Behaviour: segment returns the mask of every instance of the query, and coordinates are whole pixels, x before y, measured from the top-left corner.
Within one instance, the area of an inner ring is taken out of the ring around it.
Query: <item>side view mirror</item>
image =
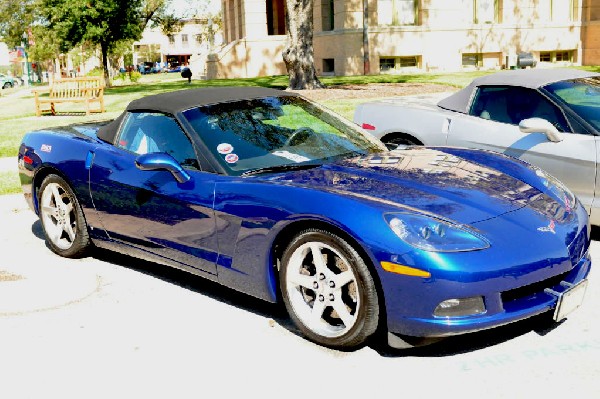
[[[168,154],[164,153],[147,153],[139,156],[135,161],[136,167],[142,171],[165,170],[169,171],[179,183],[184,183],[190,180],[190,176],[174,158]]]
[[[521,132],[526,133],[541,133],[545,134],[548,140],[552,142],[558,142],[563,141],[560,132],[548,121],[544,119],[540,118],[530,118],[522,120],[519,124],[519,128]]]

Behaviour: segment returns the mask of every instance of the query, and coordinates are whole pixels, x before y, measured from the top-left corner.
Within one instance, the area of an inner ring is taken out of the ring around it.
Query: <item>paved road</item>
[[[0,398],[96,398],[281,397],[354,398],[451,396],[465,398],[502,398],[545,397],[600,398],[600,282],[593,272],[584,305],[560,326],[552,329],[540,320],[448,340],[421,350],[391,351],[376,343],[351,353],[332,351],[312,344],[298,336],[280,308],[250,298],[204,280],[157,265],[105,252],[80,260],[66,260],[53,255],[46,247],[41,237],[40,224],[19,195],[0,196],[0,247],[5,261],[0,267]],[[592,247],[593,261],[600,265],[600,242],[594,240]]]

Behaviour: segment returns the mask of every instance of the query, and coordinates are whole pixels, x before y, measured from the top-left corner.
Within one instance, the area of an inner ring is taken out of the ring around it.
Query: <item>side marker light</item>
[[[405,275],[418,277],[427,278],[431,277],[431,273],[419,269],[393,263],[384,261],[380,262],[384,270],[393,273]]]

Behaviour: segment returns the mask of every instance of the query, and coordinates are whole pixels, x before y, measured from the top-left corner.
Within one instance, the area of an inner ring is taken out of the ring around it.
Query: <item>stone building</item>
[[[409,72],[414,71],[457,71],[473,69],[496,69],[514,67],[521,52],[531,52],[540,67],[556,65],[600,65],[600,0],[314,0],[314,47],[316,67],[320,75],[350,75]],[[285,11],[285,0],[222,0],[224,46],[209,57],[207,71],[210,78],[253,77],[286,73],[281,54],[286,40]]]

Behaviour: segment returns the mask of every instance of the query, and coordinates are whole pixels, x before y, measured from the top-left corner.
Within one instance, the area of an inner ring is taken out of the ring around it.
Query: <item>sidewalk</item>
[[[5,172],[17,172],[18,168],[17,161],[16,157],[0,157],[0,173]]]

